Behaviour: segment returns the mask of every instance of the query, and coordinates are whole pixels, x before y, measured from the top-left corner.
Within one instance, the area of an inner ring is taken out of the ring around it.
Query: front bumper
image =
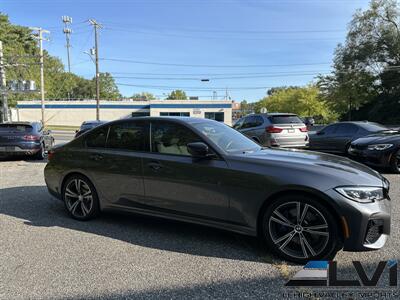
[[[391,212],[391,201],[389,197],[385,199],[371,203],[359,203],[346,198],[334,190],[331,189],[326,192],[331,199],[333,199],[338,207],[338,211],[342,220],[343,220],[341,226],[347,226],[349,235],[344,239],[343,250],[346,251],[363,251],[374,250],[382,248],[390,234]]]
[[[391,156],[393,152],[392,149],[390,149],[382,151],[371,150],[365,149],[361,150],[355,148],[351,146],[348,150],[349,157],[355,160],[372,166],[381,167],[388,167],[390,163]]]

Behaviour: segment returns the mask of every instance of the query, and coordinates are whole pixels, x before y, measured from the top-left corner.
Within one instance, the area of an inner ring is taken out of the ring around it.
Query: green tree
[[[38,91],[40,88],[40,78],[39,49],[36,40],[32,38],[31,30],[26,27],[15,25],[10,23],[8,16],[0,12],[0,38],[3,42],[4,54],[6,64],[18,66],[7,67],[6,72],[7,81],[16,80],[35,80]],[[59,58],[52,56],[44,49],[45,99],[88,98],[95,98],[95,80],[85,79],[72,73],[65,72],[64,66]],[[107,73],[100,74],[100,94],[102,99],[118,99],[120,95],[117,87],[111,75]],[[18,100],[28,100],[40,98],[40,93],[27,93],[9,94],[9,105],[14,106]]]
[[[343,119],[351,118],[351,114],[359,118],[386,122],[389,114],[376,114],[378,108],[390,111],[390,119],[400,121],[399,111],[400,103],[389,99],[400,97],[400,15],[399,4],[394,0],[373,0],[367,10],[356,12],[350,24],[345,44],[339,44],[335,52],[334,65],[334,71],[329,76],[320,76],[318,84],[326,101],[332,109],[341,115]]]
[[[270,112],[279,112],[294,113],[300,116],[317,116],[321,118],[326,122],[330,122],[336,119],[336,115],[331,113],[325,101],[320,96],[318,87],[311,85],[306,87],[297,87],[279,88],[279,90],[275,90],[271,95],[264,98],[257,102],[255,106],[256,111],[260,112],[261,108],[265,107]]]
[[[174,90],[168,95],[167,100],[186,100],[187,98],[187,97],[186,93],[182,90]]]
[[[143,93],[138,93],[134,94],[131,98],[134,100],[155,100],[156,98],[152,93],[146,92],[141,92]]]
[[[100,94],[100,98],[106,100],[117,100],[121,98],[121,95],[117,86],[114,79],[110,73],[106,72],[107,73],[101,73],[99,74]],[[96,94],[95,89],[95,78],[93,78],[92,81],[92,85],[94,89],[94,95]]]

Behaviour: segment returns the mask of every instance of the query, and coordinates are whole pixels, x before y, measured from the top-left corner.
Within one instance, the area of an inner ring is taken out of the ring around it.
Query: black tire
[[[45,157],[45,149],[44,144],[41,144],[40,150],[34,155],[34,158],[38,160],[43,160]]]
[[[339,230],[339,225],[335,218],[327,208],[314,198],[303,195],[287,195],[277,199],[271,205],[267,207],[262,217],[260,237],[268,249],[285,260],[300,264],[304,264],[311,260],[331,260],[342,247],[342,237]],[[289,221],[290,225],[285,222]],[[303,217],[304,210],[306,212]]]
[[[70,216],[75,219],[83,221],[91,219],[97,216],[100,212],[100,207],[99,202],[98,195],[94,186],[88,178],[84,176],[76,174],[71,176],[67,178],[63,185],[62,190],[62,198],[64,202],[66,208]]]
[[[390,167],[392,172],[398,174],[400,174],[400,150],[396,151],[398,152],[393,153],[393,154],[390,161]]]

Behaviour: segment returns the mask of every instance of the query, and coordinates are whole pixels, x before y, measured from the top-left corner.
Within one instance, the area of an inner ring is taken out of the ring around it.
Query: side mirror
[[[188,151],[193,157],[198,158],[203,158],[207,157],[209,153],[209,149],[207,145],[205,143],[201,142],[193,142],[195,143],[191,143],[187,144],[187,147]]]
[[[78,133],[79,131],[80,130],[75,130],[75,133]]]

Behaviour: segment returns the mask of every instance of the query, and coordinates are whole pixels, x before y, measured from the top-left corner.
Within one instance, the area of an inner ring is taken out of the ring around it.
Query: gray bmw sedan
[[[353,251],[367,251],[383,247],[390,232],[390,202],[388,181],[378,173],[368,167],[338,156],[297,150],[263,148],[237,131],[219,122],[203,119],[180,117],[141,117],[114,121],[100,126],[49,153],[49,162],[45,169],[45,180],[50,193],[63,201],[69,214],[77,220],[88,220],[107,210],[116,210],[196,223],[258,237],[262,240],[267,250],[275,253],[284,259],[298,263],[304,263],[310,260],[332,259],[338,250]]]

